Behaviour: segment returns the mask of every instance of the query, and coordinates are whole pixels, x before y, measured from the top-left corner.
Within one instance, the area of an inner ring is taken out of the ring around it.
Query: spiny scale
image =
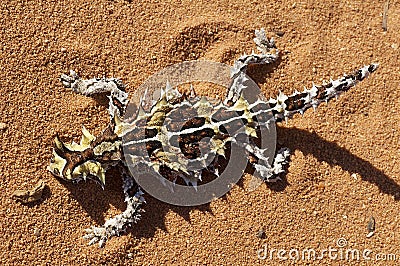
[[[102,247],[110,237],[119,235],[140,218],[141,206],[144,202],[143,193],[126,167],[144,164],[168,179],[175,181],[183,180],[187,184],[196,187],[206,173],[216,178],[224,169],[224,161],[229,160],[229,145],[237,145],[242,148],[255,170],[265,182],[276,182],[284,172],[290,156],[289,149],[283,148],[278,151],[271,166],[264,150],[257,146],[260,130],[274,123],[290,118],[296,113],[302,114],[311,107],[315,108],[323,102],[327,102],[348,90],[377,69],[377,64],[366,65],[353,73],[319,86],[314,85],[309,89],[305,89],[301,92],[296,91],[288,96],[281,92],[276,97],[266,101],[258,100],[250,104],[242,95],[242,91],[246,89],[246,71],[249,64],[271,64],[279,58],[279,52],[273,39],[266,39],[265,30],[256,31],[255,43],[260,54],[243,55],[235,62],[231,72],[232,82],[223,103],[213,104],[204,97],[197,97],[192,87],[189,95],[182,94],[167,83],[160,96],[147,113],[141,105],[147,96],[147,91],[141,98],[137,117],[133,122],[122,121],[128,102],[128,95],[125,91],[125,86],[120,79],[108,78],[83,80],[72,70],[69,76],[62,74],[61,79],[64,86],[78,93],[89,96],[100,93],[108,93],[109,103],[110,125],[96,138],[84,128],[81,143],[65,144],[56,137],[52,160],[48,168],[55,176],[74,182],[91,178],[99,182],[103,187],[106,183],[106,170],[112,166],[120,166],[123,178],[123,190],[127,207],[124,212],[110,219],[103,226],[89,228],[85,237],[90,240],[89,245],[98,242]]]

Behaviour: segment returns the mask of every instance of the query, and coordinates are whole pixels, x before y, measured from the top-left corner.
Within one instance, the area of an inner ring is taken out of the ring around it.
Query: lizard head
[[[90,144],[95,140],[95,137],[88,132],[84,127],[82,131],[83,133],[80,144],[75,143],[69,144],[63,143],[57,135],[54,141],[53,153],[48,170],[54,175],[65,180],[75,182],[89,178],[99,182],[103,188],[105,184],[105,170],[99,162],[94,159],[94,152]]]

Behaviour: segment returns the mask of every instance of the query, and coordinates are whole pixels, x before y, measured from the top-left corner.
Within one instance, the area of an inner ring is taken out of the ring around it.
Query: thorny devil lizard
[[[206,172],[216,178],[221,170],[219,161],[225,158],[227,147],[233,143],[243,148],[245,154],[258,175],[266,182],[276,182],[284,172],[290,156],[289,148],[282,148],[277,152],[271,166],[262,148],[256,144],[260,128],[267,127],[269,123],[279,122],[291,118],[296,112],[301,114],[311,107],[315,108],[322,103],[338,97],[341,93],[347,91],[377,69],[378,64],[371,64],[363,67],[351,74],[318,86],[314,86],[301,92],[297,91],[288,96],[281,92],[277,97],[264,101],[260,99],[250,105],[242,95],[242,91],[246,89],[244,82],[248,66],[254,64],[272,64],[280,57],[273,38],[267,39],[264,29],[255,31],[258,54],[243,55],[235,61],[231,71],[231,83],[224,102],[214,105],[192,93],[180,93],[177,89],[167,85],[159,99],[153,103],[149,112],[139,108],[137,117],[132,121],[126,121],[122,119],[128,103],[128,94],[122,81],[115,78],[107,78],[83,80],[72,69],[69,75],[61,75],[62,84],[77,93],[89,96],[101,93],[108,93],[110,122],[107,128],[97,137],[93,136],[84,128],[80,143],[66,144],[56,137],[51,163],[48,168],[51,173],[60,178],[75,182],[89,178],[96,180],[104,187],[106,170],[113,166],[120,166],[123,179],[123,190],[127,207],[125,211],[106,221],[103,226],[86,229],[87,234],[83,237],[89,240],[89,245],[98,242],[101,248],[109,238],[120,235],[141,218],[141,205],[145,202],[142,191],[127,168],[128,161],[132,164],[145,164],[169,179],[173,178],[183,180],[187,185],[196,187]],[[214,159],[201,170],[188,170],[187,165],[191,163],[205,163],[206,158],[200,155],[198,142],[205,137],[209,137],[211,148],[210,152]],[[178,130],[172,126],[172,121],[165,121],[167,115],[173,116],[174,111],[181,108],[191,110],[185,113],[187,123],[178,126]],[[146,149],[151,161],[142,160],[140,156],[127,155],[122,152],[124,144],[130,149]],[[181,155],[174,154],[175,148],[169,151],[162,148],[170,146],[175,135]],[[239,119],[243,128],[235,129],[235,134],[228,134],[224,128],[232,127]],[[125,134],[130,134],[131,142],[123,143],[122,139]],[[243,134],[247,135],[249,141],[241,141]],[[180,156],[180,160],[173,160],[174,156]],[[233,120],[231,113],[237,114]],[[263,117],[269,117],[266,121]]]

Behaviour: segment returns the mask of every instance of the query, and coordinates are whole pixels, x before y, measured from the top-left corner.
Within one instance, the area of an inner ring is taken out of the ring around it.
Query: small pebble
[[[7,124],[2,122],[0,124],[0,130],[3,130],[7,128]]]
[[[35,228],[34,231],[34,235],[38,237],[40,236],[40,229],[39,228]]]
[[[375,231],[375,220],[373,216],[371,216],[368,223],[367,227],[368,233],[366,237],[369,238],[373,236]]]
[[[257,237],[261,239],[264,239],[266,235],[265,236],[265,232],[264,228],[261,228],[257,233]]]
[[[43,180],[39,180],[35,187],[31,189],[27,190],[17,190],[13,192],[12,198],[13,198],[17,201],[19,201],[24,204],[32,203],[38,201],[42,199],[43,192],[46,186],[45,182]]]
[[[66,48],[62,47],[61,50],[61,52],[66,52],[68,50]]]

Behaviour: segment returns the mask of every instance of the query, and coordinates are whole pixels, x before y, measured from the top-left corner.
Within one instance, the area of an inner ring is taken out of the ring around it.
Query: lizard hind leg
[[[281,176],[286,173],[286,169],[290,159],[290,152],[289,148],[282,148],[277,151],[271,165],[269,161],[269,158],[264,155],[265,149],[261,149],[255,145],[247,144],[245,148],[251,159],[250,161],[256,172],[256,175],[264,181],[267,182],[275,182],[281,180]]]
[[[246,72],[249,65],[256,65],[260,64],[265,65],[271,64],[275,62],[279,59],[279,50],[276,48],[274,38],[267,39],[266,33],[264,29],[260,29],[255,31],[255,36],[254,41],[257,47],[258,53],[253,52],[248,55],[243,55],[236,60],[235,61],[233,66],[231,69],[231,77],[232,81],[227,93],[224,103],[229,106],[233,105],[240,97],[242,95],[242,91],[246,89],[245,83],[247,80]]]

